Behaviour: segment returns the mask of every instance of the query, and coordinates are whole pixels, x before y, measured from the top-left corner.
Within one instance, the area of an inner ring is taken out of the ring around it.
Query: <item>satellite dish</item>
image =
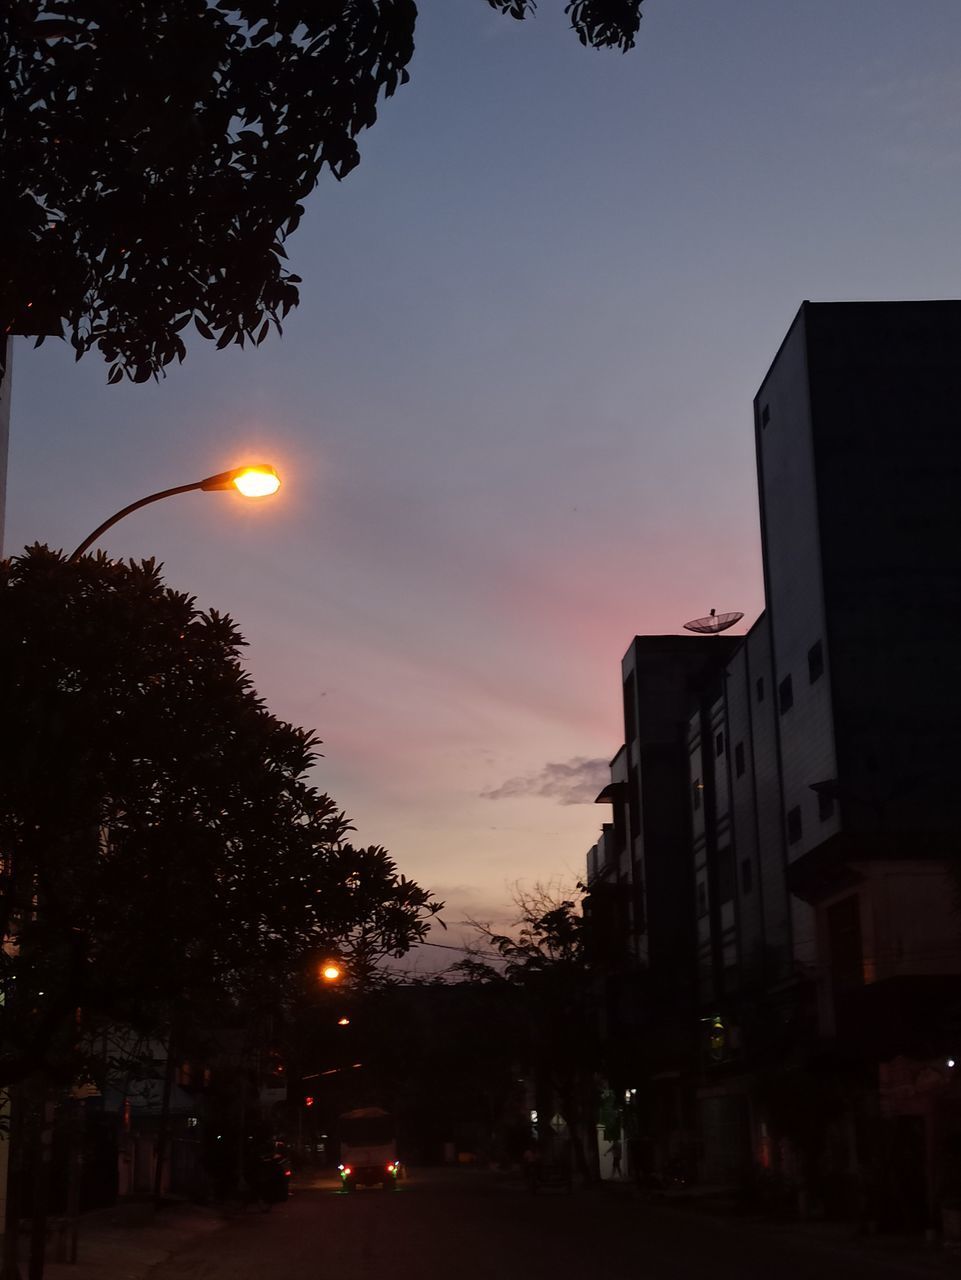
[[[683,624],[685,629],[700,634],[719,634],[734,625],[744,617],[742,612],[729,612],[718,614],[712,608],[709,616],[696,619]]]

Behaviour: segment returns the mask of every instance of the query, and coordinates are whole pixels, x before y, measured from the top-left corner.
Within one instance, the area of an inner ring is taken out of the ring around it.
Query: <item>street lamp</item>
[[[332,983],[338,981],[342,975],[342,970],[339,964],[333,961],[326,961],[321,965],[320,975],[325,982]]]
[[[280,486],[280,479],[273,467],[265,464],[258,464],[225,471],[196,482],[159,491],[130,504],[117,512],[93,531],[68,558],[68,562],[76,562],[100,536],[119,521],[136,510],[154,502],[182,493],[198,490],[206,492],[236,490],[248,498],[266,497],[276,493]]]
[[[259,464],[236,468],[213,475],[193,483],[166,489],[149,495],[121,509],[100,525],[68,556],[68,563],[76,562],[101,535],[126,516],[144,506],[175,495],[195,490],[208,491],[222,491],[234,488],[247,498],[265,497],[277,492],[281,481],[272,466]],[[67,1188],[68,1216],[65,1220],[69,1229],[67,1238],[72,1259],[76,1261],[77,1237],[76,1198],[77,1194],[76,1170],[72,1169]],[[17,1264],[17,1233],[7,1231],[0,1266],[3,1276],[19,1275]],[[34,1239],[31,1246],[30,1275],[34,1274],[38,1257],[41,1272],[43,1268],[43,1234],[45,1214],[34,1217]],[[11,1132],[16,1136],[23,1123],[23,1100],[21,1091],[10,1089],[8,1111],[11,1116]],[[155,1194],[159,1196],[164,1161],[166,1137],[162,1121],[155,1162]],[[49,1122],[44,1122],[41,1136],[45,1142],[49,1133]],[[74,1017],[79,1026],[82,1011],[77,1007]],[[38,1224],[40,1229],[39,1248],[37,1241]],[[15,1137],[13,1141],[22,1142],[22,1137]]]

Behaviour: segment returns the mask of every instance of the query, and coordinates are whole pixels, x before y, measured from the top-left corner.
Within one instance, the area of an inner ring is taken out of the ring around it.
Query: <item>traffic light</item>
[[[315,1099],[313,1095],[307,1095],[304,1100],[305,1107],[309,1108],[314,1105]]]

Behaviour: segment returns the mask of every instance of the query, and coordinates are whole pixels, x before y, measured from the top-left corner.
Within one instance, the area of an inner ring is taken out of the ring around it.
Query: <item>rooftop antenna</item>
[[[739,622],[745,615],[741,612],[729,612],[718,614],[712,607],[709,616],[692,620],[683,624],[685,629],[700,634],[719,634]]]

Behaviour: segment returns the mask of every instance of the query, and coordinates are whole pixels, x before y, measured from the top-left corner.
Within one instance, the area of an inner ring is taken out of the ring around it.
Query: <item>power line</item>
[[[450,944],[444,944],[426,941],[421,941],[416,945],[423,946],[429,946],[456,951],[471,955],[481,956],[481,957],[503,961],[504,957],[496,953],[492,953],[476,950],[475,948]]]

